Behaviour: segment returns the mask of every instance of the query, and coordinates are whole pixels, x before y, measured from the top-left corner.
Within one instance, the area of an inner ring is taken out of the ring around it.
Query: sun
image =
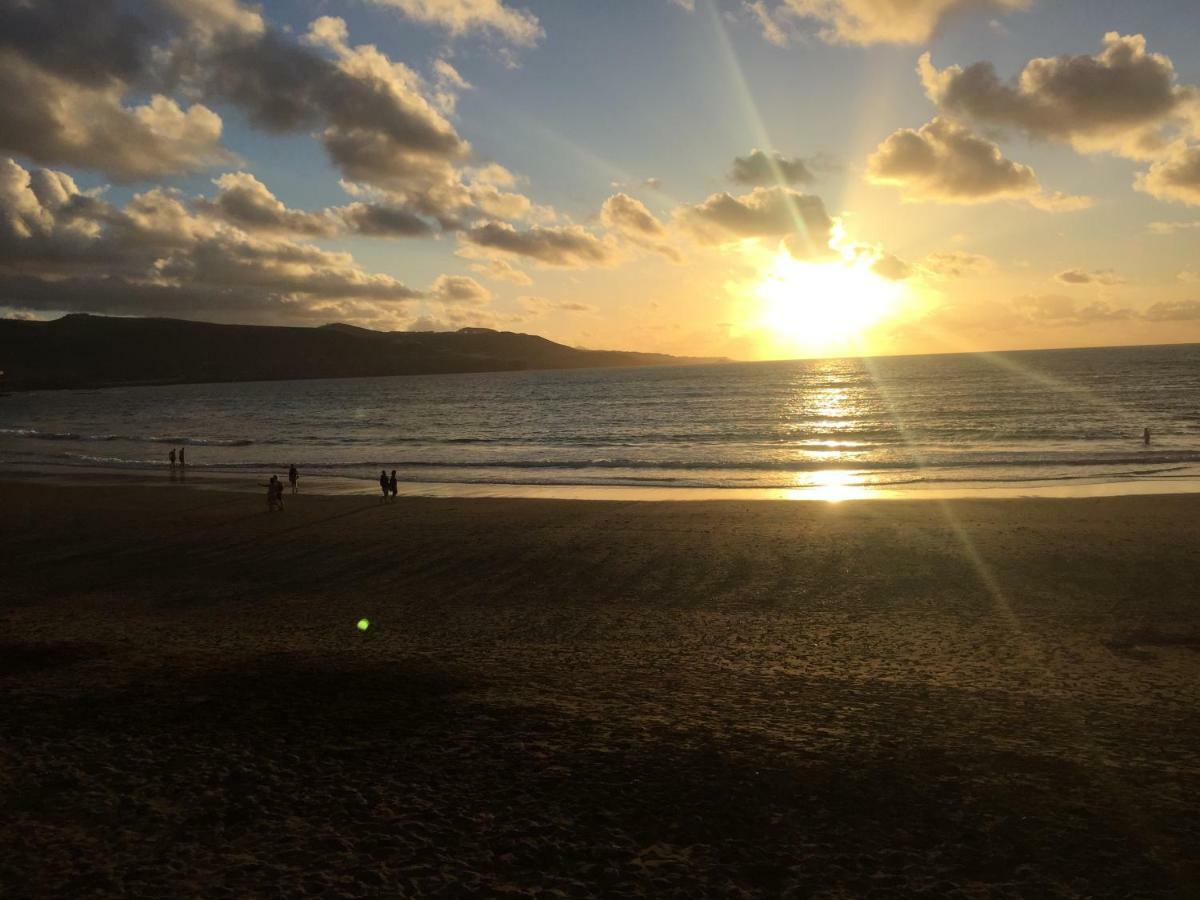
[[[759,302],[758,325],[770,334],[770,340],[781,350],[809,353],[865,352],[867,332],[895,311],[905,292],[903,284],[882,277],[871,270],[871,257],[814,262],[797,260],[784,250],[776,255],[762,278],[755,286],[754,293]]]

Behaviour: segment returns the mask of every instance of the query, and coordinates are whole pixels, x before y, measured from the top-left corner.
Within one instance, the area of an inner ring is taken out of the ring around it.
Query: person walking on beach
[[[292,463],[289,468],[288,477],[291,488],[291,493],[294,495],[298,493],[298,489],[299,473],[297,467]]]
[[[267,485],[267,497],[268,511],[283,510],[283,491],[282,484],[276,476],[272,475]]]
[[[379,481],[382,493],[382,497],[381,502],[387,502],[390,490],[390,482],[386,470],[381,470]]]
[[[169,460],[170,468],[174,471],[176,464],[176,452],[174,448],[171,448],[169,455]]]
[[[388,491],[393,501],[397,497],[398,491],[396,470],[392,470],[390,476],[388,486]]]
[[[180,468],[182,469],[185,465],[185,447],[180,447],[178,457]]]

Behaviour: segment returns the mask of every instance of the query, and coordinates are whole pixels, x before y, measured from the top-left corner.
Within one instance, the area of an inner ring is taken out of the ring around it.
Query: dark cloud
[[[487,250],[528,258],[549,266],[579,268],[597,265],[605,265],[615,261],[615,251],[611,246],[579,226],[551,227],[534,226],[521,231],[504,223],[490,222],[461,233],[463,239],[473,246]]]
[[[726,193],[713,194],[701,203],[681,208],[675,212],[679,223],[701,242],[711,244],[730,243],[749,238],[787,238],[790,251],[799,258],[827,254],[834,224],[820,198],[781,187],[758,187],[748,194],[736,197]]]
[[[451,275],[440,275],[434,281],[428,293],[429,298],[448,303],[465,303],[482,305],[490,301],[492,295],[490,291],[473,279],[467,276]]]
[[[1193,205],[1200,205],[1200,146],[1175,146],[1163,158],[1153,163],[1147,171],[1138,176],[1136,187],[1158,198]],[[1193,227],[1195,223],[1152,223],[1151,228],[1159,233],[1168,233],[1172,230]],[[1155,230],[1154,225],[1163,226]]]
[[[792,185],[812,183],[815,179],[808,162],[799,157],[789,158],[777,153],[769,154],[755,148],[749,155],[735,158],[728,176],[733,182],[748,186]]]
[[[1007,159],[996,144],[945,118],[938,117],[918,129],[900,129],[881,143],[867,161],[867,176],[872,183],[898,187],[907,200],[949,203],[975,203],[1009,199],[1024,200],[1044,209],[1073,209],[1087,204],[1083,199],[1046,194],[1031,167]]]
[[[334,308],[370,315],[370,310],[424,296],[389,275],[365,273],[348,253],[328,251],[266,231],[238,228],[217,215],[213,201],[191,209],[176,195],[157,188],[137,195],[122,208],[81,193],[68,175],[48,170],[28,171],[9,159],[0,163],[0,276],[6,286],[0,304],[17,308],[61,309],[150,314],[197,312],[304,315]]]
[[[1172,122],[1186,117],[1197,96],[1196,89],[1178,85],[1171,60],[1164,55],[1147,53],[1144,36],[1106,33],[1102,51],[1095,55],[1073,55],[1031,60],[1013,82],[1002,82],[991,63],[981,62],[968,67],[935,68],[928,53],[921,57],[918,69],[928,95],[944,113],[994,126],[1015,128],[1035,137],[1069,142],[1082,152],[1113,151],[1138,159],[1153,155],[1164,147],[1162,130]]]

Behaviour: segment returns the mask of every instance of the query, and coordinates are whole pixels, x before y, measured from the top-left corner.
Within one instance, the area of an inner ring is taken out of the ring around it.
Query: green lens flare
[[[366,631],[370,627],[370,623],[368,619],[362,617],[357,623],[357,628],[361,631]]]

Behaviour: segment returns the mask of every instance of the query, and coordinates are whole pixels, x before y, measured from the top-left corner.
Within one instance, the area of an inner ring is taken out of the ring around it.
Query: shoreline
[[[1200,476],[1138,476],[1116,479],[1103,476],[1004,482],[964,480],[958,483],[881,485],[856,483],[842,470],[818,471],[819,483],[793,487],[766,488],[622,485],[618,484],[544,484],[400,481],[397,485],[398,497],[466,499],[472,498],[658,502],[747,501],[802,501],[830,503],[890,500],[1080,499],[1104,497],[1186,495],[1200,493]],[[272,473],[286,482],[286,468],[234,472],[207,467],[189,467],[185,470],[112,468],[64,465],[46,466],[0,463],[0,482],[54,484],[85,482],[92,485],[175,487],[243,493],[260,493]],[[314,495],[379,497],[375,480],[350,476],[306,475],[302,472],[301,491]]]

